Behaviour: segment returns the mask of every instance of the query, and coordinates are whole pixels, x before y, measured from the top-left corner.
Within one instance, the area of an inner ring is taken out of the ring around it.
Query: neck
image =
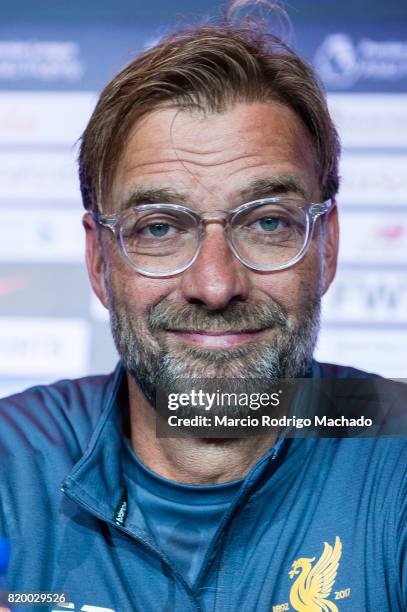
[[[276,433],[266,436],[231,439],[207,439],[187,437],[183,438],[157,438],[156,433],[156,414],[130,375],[127,375],[129,394],[131,441],[132,447],[144,465],[157,474],[167,479],[188,484],[214,484],[239,479],[245,476],[256,462],[262,456],[269,450],[276,440]]]

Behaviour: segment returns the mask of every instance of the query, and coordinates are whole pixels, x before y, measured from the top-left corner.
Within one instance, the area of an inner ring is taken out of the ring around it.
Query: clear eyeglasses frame
[[[222,223],[229,248],[240,262],[250,269],[263,272],[270,272],[284,269],[292,266],[302,259],[309,248],[316,220],[327,213],[333,206],[333,201],[329,199],[321,203],[308,203],[303,200],[281,196],[277,196],[255,200],[244,204],[230,211],[218,210],[211,213],[199,213],[179,204],[162,203],[140,204],[115,214],[90,213],[98,224],[111,230],[118,241],[122,255],[131,268],[143,275],[151,277],[164,277],[173,276],[186,270],[196,261],[206,234],[205,226],[209,223]],[[154,235],[152,229],[158,230],[158,234]]]

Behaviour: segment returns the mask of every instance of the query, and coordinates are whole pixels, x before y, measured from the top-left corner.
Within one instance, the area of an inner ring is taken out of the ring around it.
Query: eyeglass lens
[[[156,273],[171,272],[180,269],[192,260],[199,246],[199,225],[193,216],[181,211],[168,211],[163,208],[141,213],[132,209],[124,219],[121,226],[121,241],[126,255],[135,267],[150,273]]]

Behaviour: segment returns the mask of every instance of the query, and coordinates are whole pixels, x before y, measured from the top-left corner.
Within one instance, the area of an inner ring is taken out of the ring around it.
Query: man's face
[[[94,289],[110,312],[113,335],[123,362],[149,399],[153,397],[157,379],[232,377],[287,377],[303,375],[313,353],[318,327],[320,299],[334,277],[337,251],[336,217],[335,213],[329,215],[324,228],[318,226],[307,254],[300,262],[288,269],[265,273],[249,269],[234,256],[227,244],[221,222],[208,223],[199,256],[189,269],[173,277],[153,278],[144,276],[134,271],[121,256],[118,244],[110,232],[103,230],[103,257],[98,249],[92,220],[85,223],[88,239],[88,264]],[[175,109],[160,109],[146,116],[134,126],[121,159],[104,213],[120,211],[135,191],[170,191],[173,199],[198,212],[230,210],[245,202],[280,194],[300,198],[302,193],[310,203],[320,201],[314,153],[309,134],[299,118],[286,106],[275,103],[239,104],[221,114],[204,115]],[[269,191],[259,193],[255,186],[259,179],[270,183]]]

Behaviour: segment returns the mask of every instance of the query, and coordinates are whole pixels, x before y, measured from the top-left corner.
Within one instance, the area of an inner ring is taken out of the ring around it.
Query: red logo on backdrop
[[[391,241],[400,239],[406,232],[406,228],[400,224],[396,224],[398,225],[393,225],[382,228],[378,231],[379,237],[385,240]]]
[[[17,291],[23,287],[24,281],[22,277],[12,276],[10,277],[0,278],[0,298],[4,296],[8,295]]]

